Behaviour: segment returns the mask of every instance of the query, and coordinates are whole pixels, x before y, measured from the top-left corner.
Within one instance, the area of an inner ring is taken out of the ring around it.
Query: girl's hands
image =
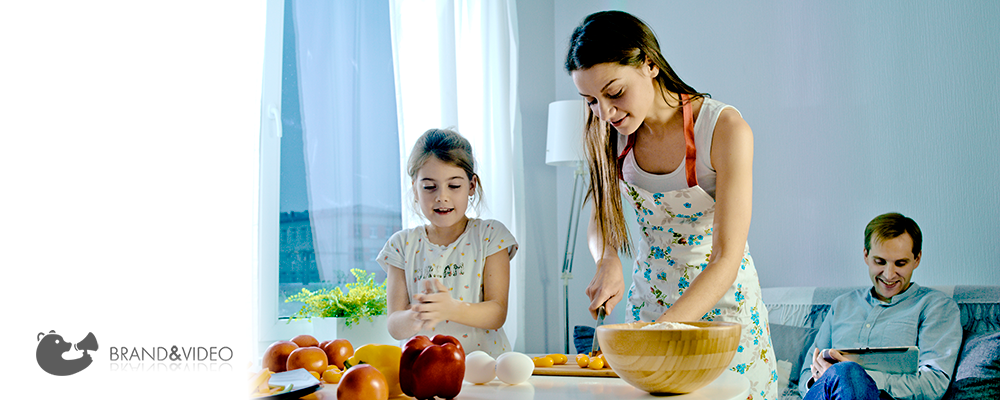
[[[423,330],[425,324],[423,320],[420,319],[420,314],[411,307],[411,308],[405,311],[405,319],[403,323],[403,328],[407,334],[406,337],[411,337]]]
[[[429,330],[433,328],[442,321],[452,319],[461,303],[451,297],[449,290],[439,279],[435,278],[432,280],[428,279],[421,282],[423,288],[421,292],[413,295],[414,303],[410,309],[416,313],[416,319],[422,323],[420,330]]]
[[[597,309],[604,303],[606,310],[606,314],[611,314],[615,306],[622,300],[624,292],[624,282],[622,272],[622,267],[619,257],[615,256],[602,258],[597,265],[597,272],[587,288],[586,293],[591,300],[589,308],[593,318],[597,319]]]

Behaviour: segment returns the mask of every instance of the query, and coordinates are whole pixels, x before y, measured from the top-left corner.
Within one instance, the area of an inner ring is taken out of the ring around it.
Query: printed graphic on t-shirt
[[[414,270],[413,277],[413,282],[417,282],[421,280],[432,278],[437,278],[441,279],[454,276],[459,276],[464,275],[464,263],[458,264],[451,264],[445,265],[443,269],[438,265],[433,264],[425,266],[422,271],[418,268]]]

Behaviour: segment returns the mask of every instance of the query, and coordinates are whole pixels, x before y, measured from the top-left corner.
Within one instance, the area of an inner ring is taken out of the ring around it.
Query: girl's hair
[[[647,25],[635,16],[621,11],[602,11],[587,16],[571,35],[565,66],[567,72],[587,69],[599,64],[609,63],[640,68],[652,63],[658,67],[659,72],[655,79],[656,86],[664,100],[671,104],[670,93],[689,94],[691,100],[701,97],[711,97],[706,93],[700,93],[682,81],[672,69],[662,55],[655,35]],[[590,172],[590,184],[585,198],[594,201],[597,224],[606,245],[611,245],[629,255],[632,251],[622,207],[620,190],[618,183],[619,176],[617,130],[604,122],[588,107],[584,139]]]
[[[915,221],[898,213],[887,213],[878,216],[871,220],[865,229],[864,247],[867,254],[871,249],[871,244],[873,241],[880,242],[893,239],[905,233],[909,234],[912,240],[912,252],[915,257],[921,253],[922,241],[922,234],[919,227]]]
[[[475,194],[472,200],[473,207],[478,213],[483,197],[482,185],[475,171],[476,166],[472,146],[468,140],[453,130],[432,128],[426,131],[418,138],[410,155],[407,166],[411,182],[415,180],[419,171],[431,157],[460,168],[464,170],[471,184],[475,184]]]

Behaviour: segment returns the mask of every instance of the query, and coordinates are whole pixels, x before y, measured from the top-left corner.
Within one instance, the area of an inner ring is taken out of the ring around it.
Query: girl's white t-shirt
[[[503,224],[495,220],[470,219],[463,234],[454,242],[448,245],[437,245],[428,241],[425,226],[403,230],[393,234],[378,255],[377,260],[386,272],[391,267],[404,269],[409,298],[420,291],[420,281],[437,277],[449,290],[453,299],[471,303],[482,302],[484,297],[483,274],[486,258],[506,248],[509,257],[513,258],[518,246],[513,236]],[[476,328],[445,320],[429,331],[422,331],[417,334],[431,337],[437,334],[443,334],[455,337],[461,342],[466,353],[481,350],[495,357],[512,349],[502,328],[496,330]]]

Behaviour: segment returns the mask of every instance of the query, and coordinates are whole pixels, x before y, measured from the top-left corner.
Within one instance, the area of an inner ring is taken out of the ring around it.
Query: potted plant
[[[346,284],[346,294],[339,286],[331,290],[325,288],[313,291],[303,288],[301,292],[288,297],[285,302],[302,301],[303,305],[289,320],[308,319],[313,327],[314,336],[325,339],[346,338],[357,347],[366,343],[399,344],[387,332],[387,310],[386,287],[384,282],[380,284],[375,283],[375,274],[359,269],[351,269],[351,273],[355,276],[356,282]]]

